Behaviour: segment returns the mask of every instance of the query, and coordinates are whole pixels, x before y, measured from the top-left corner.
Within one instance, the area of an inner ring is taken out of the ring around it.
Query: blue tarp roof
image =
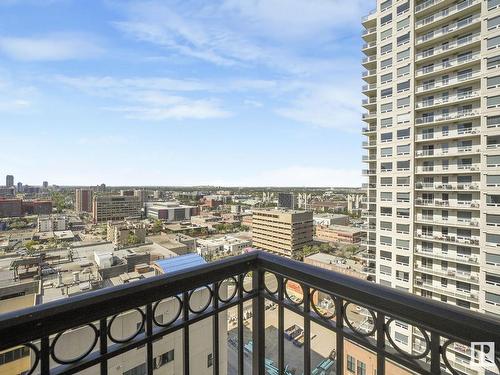
[[[188,254],[174,257],[162,260],[156,261],[155,264],[163,270],[163,273],[166,273],[178,271],[191,267],[199,265],[205,264],[206,262],[201,256],[195,253],[191,253],[193,254]]]

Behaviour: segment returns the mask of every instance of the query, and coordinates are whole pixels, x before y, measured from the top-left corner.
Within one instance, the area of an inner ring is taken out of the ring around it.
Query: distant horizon
[[[111,185],[138,184],[156,180],[160,186],[176,184],[187,186],[205,184],[219,186],[330,186],[335,185],[362,186],[362,153],[362,43],[360,21],[374,6],[373,1],[353,0],[306,1],[302,0],[214,0],[209,2],[166,0],[99,0],[88,2],[69,0],[0,0],[0,116],[3,126],[0,165],[16,176],[30,176],[30,181],[54,180],[72,186],[82,182],[93,185],[97,176],[106,176]]]

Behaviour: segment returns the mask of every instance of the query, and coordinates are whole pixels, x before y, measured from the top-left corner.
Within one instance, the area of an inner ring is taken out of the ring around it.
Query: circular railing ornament
[[[194,314],[200,314],[204,312],[210,305],[212,301],[213,293],[210,287],[206,285],[198,289],[191,290],[188,295],[188,302],[187,300],[189,312],[190,311]],[[208,296],[207,301],[201,308],[197,309],[192,308],[191,304],[191,300],[194,293],[195,292],[200,291],[203,289],[207,289],[208,291]]]
[[[348,302],[344,304],[343,309],[344,320],[345,322],[348,326],[354,333],[363,337],[368,337],[373,336],[376,330],[375,324],[376,318],[375,314],[373,311],[362,306],[356,305],[360,307],[360,311],[363,309],[367,311],[370,315],[372,319],[372,323],[370,323],[372,326],[371,330],[365,330],[355,327],[349,319],[348,316],[347,309],[349,305],[354,305],[354,303],[350,302]]]
[[[173,318],[172,318],[167,322],[163,322],[161,323],[157,321],[156,316],[156,311],[159,305],[162,301],[170,302],[168,299],[160,300],[155,303],[153,307],[153,316],[152,318],[155,325],[161,327],[168,327],[178,319],[182,312],[182,302],[181,298],[177,295],[176,295],[172,297],[173,300],[177,300],[178,302],[178,308]]]
[[[285,279],[284,283],[283,284],[284,295],[287,300],[292,304],[296,306],[301,306],[304,300],[304,290],[303,286],[295,281],[289,279]],[[296,283],[300,288],[302,291],[302,298],[295,300],[289,294],[287,289],[287,285],[289,281]]]
[[[115,315],[110,319],[108,326],[108,330],[107,334],[110,340],[114,342],[114,343],[118,343],[121,344],[126,343],[132,340],[139,335],[144,328],[145,324],[145,315],[143,311],[139,308],[135,308],[131,310],[128,311],[136,311],[140,313],[141,319],[141,323],[133,334],[123,339],[118,339],[113,336],[111,332],[113,323],[118,316],[122,314],[123,314],[123,312]]]
[[[385,334],[388,340],[395,350],[402,355],[412,360],[418,360],[424,358],[429,354],[431,347],[431,342],[429,337],[426,331],[418,327],[414,327],[419,330],[424,338],[425,342],[425,350],[419,354],[413,355],[401,349],[396,343],[393,339],[390,334],[390,330],[388,329],[391,323],[395,321],[395,318],[390,318],[386,323],[384,328]]]
[[[66,331],[59,332],[55,337],[50,347],[50,354],[52,359],[56,362],[63,365],[68,365],[76,363],[80,361],[86,357],[92,352],[96,345],[99,337],[99,331],[92,323],[89,323],[81,326],[82,327],[90,327],[94,335],[93,339],[90,346],[80,355],[74,358],[69,359],[65,359],[59,358],[56,354],[56,346],[58,342],[61,337]]]
[[[310,300],[311,306],[314,312],[323,319],[328,320],[329,320],[333,319],[336,315],[336,308],[335,310],[336,303],[336,299],[331,295],[330,294],[317,289],[313,289],[310,294]],[[328,312],[328,310],[323,308],[319,308],[314,301],[314,296],[317,292],[319,294],[320,292],[324,293],[329,296],[333,304],[333,312],[330,314],[326,314],[322,311],[324,311]]]
[[[33,351],[35,357],[31,368],[30,369],[25,375],[32,375],[35,371],[40,361],[40,352],[38,348],[34,345],[30,343],[25,343],[22,345]]]
[[[239,288],[238,282],[235,277],[230,277],[217,283],[217,297],[220,302],[225,303],[229,303],[236,295],[238,291],[238,286]],[[228,282],[228,284],[233,284],[234,286],[232,291],[226,298],[222,298],[220,294],[220,288],[224,282]]]

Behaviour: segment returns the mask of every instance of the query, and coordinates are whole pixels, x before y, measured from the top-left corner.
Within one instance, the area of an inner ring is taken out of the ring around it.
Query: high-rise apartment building
[[[292,209],[292,210],[297,208],[297,198],[294,193],[280,192],[278,194],[278,208]]]
[[[258,248],[285,256],[291,257],[295,251],[301,250],[304,246],[312,244],[313,238],[313,213],[308,211],[280,210],[271,209],[267,210],[254,210],[252,221],[252,236],[253,246]]]
[[[362,129],[367,138],[362,147],[368,152],[362,157],[369,167],[362,173],[368,177],[365,212],[367,231],[365,259],[367,263],[366,271],[379,283],[473,310],[496,315],[500,314],[500,30],[500,0],[431,0],[423,1],[401,0],[376,0],[376,10],[363,19],[363,78],[366,83],[362,90],[366,97],[362,104],[367,111],[363,116],[366,126]]]
[[[95,196],[93,199],[92,209],[93,215],[93,219],[95,223],[107,221],[116,221],[123,220],[127,218],[134,218],[141,217],[141,204],[138,197],[131,196],[109,195],[104,195],[102,196]]]
[[[14,185],[14,176],[12,175],[6,175],[6,187],[13,187]]]
[[[76,189],[75,194],[75,211],[79,213],[84,212],[92,212],[92,190],[88,189]]]

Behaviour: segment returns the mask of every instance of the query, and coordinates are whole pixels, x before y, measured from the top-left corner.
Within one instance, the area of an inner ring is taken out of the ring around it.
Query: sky
[[[58,185],[133,185],[300,186],[358,186],[362,183],[361,114],[361,19],[374,4],[365,0],[136,0],[0,0],[0,176],[12,173],[17,181],[37,186],[45,180]]]

